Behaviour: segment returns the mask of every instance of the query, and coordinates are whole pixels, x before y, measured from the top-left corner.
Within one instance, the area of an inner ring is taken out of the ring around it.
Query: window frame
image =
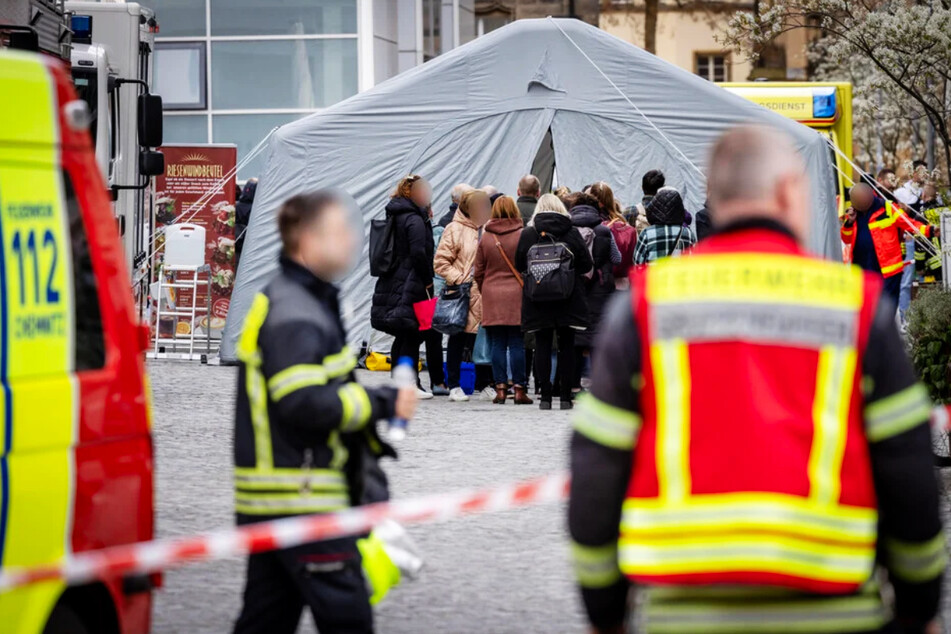
[[[718,81],[727,82],[731,81],[732,60],[730,51],[694,51],[694,74],[713,83],[717,83]],[[723,80],[716,80],[716,61],[718,58],[723,60]],[[700,65],[701,59],[706,59],[708,69],[707,74],[701,74],[700,69]]]
[[[206,40],[196,40],[192,41],[159,41],[155,43],[155,54],[165,51],[176,50],[199,51],[199,63],[198,67],[199,77],[199,101],[190,103],[186,102],[182,103],[168,101],[163,98],[163,110],[183,111],[206,110],[208,106],[208,45]]]
[[[360,0],[345,0],[352,4],[355,12],[354,28],[351,32],[346,30],[336,31],[292,33],[279,32],[275,33],[257,32],[252,33],[216,32],[215,27],[216,22],[215,15],[216,11],[233,11],[232,6],[225,7],[227,0],[206,0],[207,16],[206,36],[212,40],[226,39],[239,40],[249,40],[273,38],[277,39],[320,38],[355,37],[359,30],[359,6]],[[215,5],[220,2],[222,6],[216,9]]]

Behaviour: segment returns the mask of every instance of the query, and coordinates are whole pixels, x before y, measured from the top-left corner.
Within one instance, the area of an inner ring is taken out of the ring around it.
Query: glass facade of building
[[[354,95],[358,90],[358,0],[149,0],[160,24],[154,60],[153,91],[163,96],[165,104],[164,126],[166,143],[236,143],[240,160],[273,128]],[[265,162],[261,154],[238,173],[241,180],[260,174]]]

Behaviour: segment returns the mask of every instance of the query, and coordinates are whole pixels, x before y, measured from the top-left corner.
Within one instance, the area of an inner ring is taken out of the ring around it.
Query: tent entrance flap
[[[556,161],[551,128],[549,127],[541,143],[533,161],[531,169],[531,173],[539,179],[542,193],[549,193],[552,189],[553,180]]]

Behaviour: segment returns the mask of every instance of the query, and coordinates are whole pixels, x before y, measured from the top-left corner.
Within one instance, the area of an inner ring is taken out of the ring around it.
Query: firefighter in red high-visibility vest
[[[881,293],[881,278],[853,266],[815,259],[802,248],[810,217],[804,165],[789,140],[774,130],[747,126],[730,131],[714,146],[707,183],[716,232],[685,257],[664,259],[632,275],[632,292],[620,296],[609,311],[594,352],[590,395],[576,407],[571,453],[572,476],[569,522],[577,578],[589,619],[596,632],[624,632],[633,620],[627,613],[629,587],[643,594],[637,621],[638,632],[679,634],[714,632],[785,633],[933,632],[946,559],[928,422],[931,407],[926,389],[916,380],[894,323],[895,307]]]
[[[904,261],[903,245],[905,233],[921,232],[926,238],[932,238],[938,234],[938,228],[919,222],[906,213],[900,204],[880,198],[868,184],[860,183],[851,188],[850,196],[851,204],[840,231],[843,243],[849,248],[852,263],[868,271],[881,274],[884,279],[883,290],[896,306],[899,298]]]

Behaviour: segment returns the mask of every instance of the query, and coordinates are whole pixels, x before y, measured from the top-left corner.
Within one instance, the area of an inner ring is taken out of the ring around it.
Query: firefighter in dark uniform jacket
[[[660,261],[632,275],[632,292],[612,306],[594,350],[591,393],[575,410],[569,519],[577,578],[589,619],[596,633],[627,632],[628,588],[639,592],[637,631],[652,634],[698,634],[710,632],[848,634],[936,632],[941,582],[947,561],[928,422],[930,406],[927,390],[917,381],[894,324],[895,305],[881,293],[881,279],[856,267],[811,258],[800,245],[808,231],[805,169],[792,143],[775,131],[744,126],[720,139],[709,162],[708,184],[715,232],[686,257]]]
[[[340,315],[337,289],[328,281],[347,271],[358,246],[347,218],[348,210],[334,193],[324,191],[291,197],[277,217],[283,246],[279,273],[254,300],[238,345],[240,366],[235,433],[235,507],[239,525],[293,515],[331,512],[387,499],[386,480],[376,462],[381,455],[396,455],[376,434],[374,422],[395,416],[411,419],[416,407],[416,389],[365,388],[354,380],[355,357],[348,347]],[[234,632],[295,632],[304,605],[309,606],[321,634],[373,632],[371,605],[387,588],[374,587],[388,576],[370,567],[391,564],[361,555],[363,542],[355,538],[343,538],[249,556],[243,609]]]

